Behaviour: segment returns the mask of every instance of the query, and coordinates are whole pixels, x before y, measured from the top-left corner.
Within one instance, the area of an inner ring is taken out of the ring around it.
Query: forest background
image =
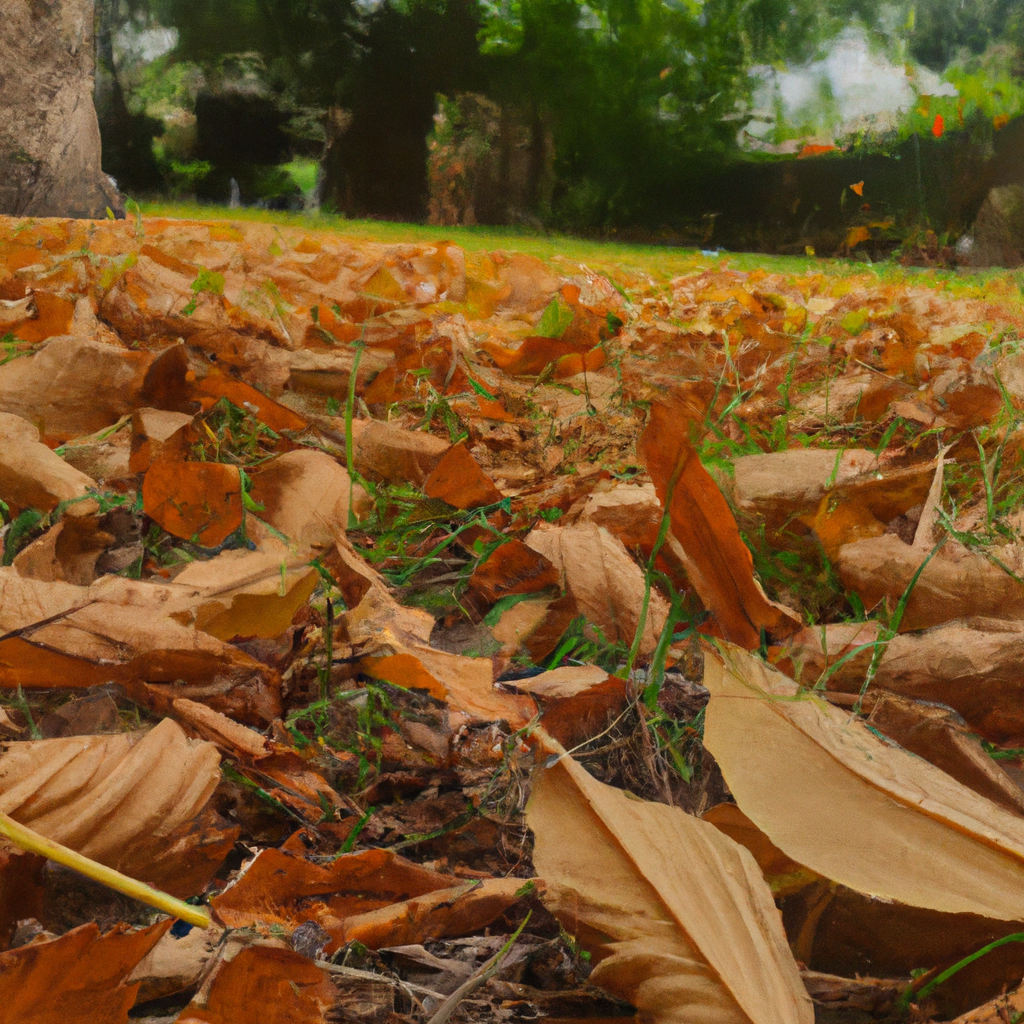
[[[896,248],[951,247],[970,229],[990,188],[1016,178],[1024,148],[1016,119],[1024,108],[1024,1],[897,0],[589,0],[97,0],[97,97],[105,169],[132,198],[167,197],[288,209],[317,207],[347,215],[452,224],[521,224],[580,233],[769,251],[862,251],[878,256]],[[868,194],[850,192],[857,181],[868,181]]]

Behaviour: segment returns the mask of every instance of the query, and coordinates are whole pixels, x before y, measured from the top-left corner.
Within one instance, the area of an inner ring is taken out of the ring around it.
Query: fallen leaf
[[[263,945],[255,945],[241,950],[232,960],[220,963],[202,994],[193,1000],[175,1019],[175,1024],[239,1024],[243,1021],[257,1020],[262,1024],[326,1024],[328,1012],[335,1003],[335,994],[327,973],[308,959],[290,950]]]
[[[924,760],[878,738],[865,724],[818,699],[799,696],[796,685],[776,670],[735,647],[723,646],[721,653],[706,653],[704,683],[712,695],[705,717],[705,745],[717,761],[740,809],[789,857],[825,877],[874,898],[947,913],[972,913],[1000,921],[1024,921],[1024,820],[970,790]]]
[[[592,523],[582,523],[567,527],[538,526],[526,537],[526,544],[542,555],[555,566],[582,614],[592,626],[600,630],[605,641],[631,645],[638,629],[645,592],[643,572],[619,541],[606,530]],[[652,588],[639,651],[646,656],[654,650],[668,616],[668,602]]]
[[[404,430],[378,420],[372,420],[361,425],[354,442],[354,464],[359,473],[374,481],[422,486],[452,445],[428,433]]]
[[[758,1024],[813,1021],[812,1003],[803,988],[768,889],[751,855],[715,828],[666,805],[646,802],[596,781],[549,737],[543,744],[558,759],[535,780],[526,816],[535,838],[534,862],[547,887],[545,901],[566,929],[595,959],[590,981],[637,1006],[641,1020]]]
[[[220,779],[220,758],[213,744],[188,740],[178,725],[166,718],[146,733],[73,737],[4,744],[0,760],[0,809],[22,824],[90,858],[175,895],[184,897],[200,894],[233,845],[239,831],[220,821],[207,804]]]
[[[98,431],[116,422],[138,404],[145,373],[152,359],[151,353],[124,349],[78,337],[57,337],[30,355],[9,361],[0,367],[0,411],[13,413],[39,426],[45,438],[61,441]]]
[[[0,498],[10,506],[14,515],[27,507],[51,512],[61,501],[70,501],[81,498],[97,488],[96,482],[64,461],[39,440],[39,433],[35,426],[20,417],[7,413],[0,413]]]
[[[127,1024],[129,1011],[135,1000],[138,985],[128,981],[130,974],[174,922],[168,919],[143,929],[132,931],[122,924],[102,935],[96,924],[82,925],[55,939],[26,945],[0,954],[0,1020],[5,1024],[19,1024],[30,1021],[34,1024]]]
[[[443,500],[453,507],[466,510],[496,504],[502,500],[502,496],[492,481],[483,472],[463,442],[450,448],[444,455],[424,482],[423,487],[424,493],[429,497]]]
[[[468,584],[468,590],[489,606],[504,597],[538,593],[560,585],[561,574],[547,557],[524,542],[513,538],[502,544],[475,568]]]
[[[352,484],[345,468],[324,452],[303,449],[284,454],[263,464],[252,475],[251,495],[255,503],[264,507],[256,514],[303,550],[325,547],[334,543],[338,537],[344,535],[349,523],[350,500],[357,509],[363,508],[370,499],[361,486]]]
[[[1000,547],[996,556],[1006,568],[1001,567],[980,551],[973,551],[951,539],[925,565],[909,596],[900,625],[902,631],[918,630],[953,620],[973,616],[985,616],[997,619],[1018,620],[1024,616],[1024,588],[1010,573],[1024,576],[1024,546],[1011,544]],[[906,591],[915,574],[929,556],[930,546],[909,545],[895,535],[889,534],[854,542],[840,548],[836,558],[836,567],[845,587],[855,592],[868,610],[883,600],[892,608]]]
[[[792,611],[768,600],[753,576],[753,558],[742,540],[731,510],[713,479],[704,468],[688,437],[691,420],[681,399],[652,405],[648,424],[638,445],[663,507],[668,503],[672,532],[680,544],[689,579],[724,637],[749,649],[759,645],[762,629],[774,636],[787,636],[799,628],[799,619]]]
[[[198,593],[193,612],[195,626],[218,639],[229,641],[237,637],[276,637],[289,627],[297,611],[307,602],[318,581],[317,571],[310,567],[305,557],[297,557],[279,544],[269,545],[258,551],[238,550],[223,551],[212,559],[192,561],[175,579],[176,585],[195,589]]]
[[[490,923],[513,903],[524,883],[521,879],[486,879],[481,883],[457,883],[455,878],[424,869],[388,851],[372,850],[343,855],[324,867],[289,853],[270,849],[262,851],[249,863],[239,878],[212,901],[218,915],[229,927],[248,927],[258,923],[294,928],[306,921],[317,921],[332,937],[327,954],[345,942],[359,941],[373,949],[474,932]]]
[[[244,513],[241,492],[241,477],[237,467],[221,463],[191,462],[172,463],[159,461],[151,465],[144,478],[142,491],[145,513],[172,535],[196,542],[206,547],[216,547],[241,526]]]

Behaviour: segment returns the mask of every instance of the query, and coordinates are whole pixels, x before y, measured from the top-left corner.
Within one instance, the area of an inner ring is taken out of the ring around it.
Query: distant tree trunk
[[[108,207],[123,217],[123,202],[112,180],[102,173],[100,135],[93,99],[93,0],[0,0],[0,54],[4,54],[0,70],[0,215],[104,218]]]

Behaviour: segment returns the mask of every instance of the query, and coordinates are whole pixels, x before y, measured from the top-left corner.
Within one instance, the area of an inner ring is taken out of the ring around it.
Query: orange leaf
[[[103,936],[93,923],[76,928],[53,940],[29,944],[0,954],[0,1019],[37,1024],[127,1024],[128,1012],[135,1000],[138,984],[129,984],[128,979],[135,967],[167,931],[173,922],[168,919],[137,931],[129,931],[125,925],[119,925]]]
[[[869,240],[871,236],[868,228],[863,226],[855,226],[848,230],[845,241],[845,245],[848,250],[863,242]]]
[[[15,337],[27,342],[38,342],[54,336],[70,334],[75,305],[73,301],[47,292],[35,292],[34,302],[38,312],[37,317],[25,321],[13,329],[13,333]]]
[[[933,136],[937,138],[941,137],[944,131],[944,119],[941,114],[937,114],[934,119],[931,130]]]
[[[243,950],[229,962],[221,962],[203,1005],[188,1005],[176,1019],[176,1024],[237,1024],[242,1021],[258,1021],[262,1024],[323,1024],[335,1002],[335,991],[326,972],[298,953],[291,950],[264,946],[252,946]]]
[[[655,404],[638,446],[663,507],[668,503],[673,534],[681,546],[691,582],[725,638],[750,649],[758,646],[762,629],[775,636],[791,634],[800,625],[793,612],[768,600],[754,578],[752,556],[743,542],[727,502],[687,438],[691,422],[680,399]]]
[[[450,448],[424,482],[424,491],[428,497],[440,499],[457,508],[466,510],[501,502],[502,496],[490,478],[486,476],[467,448],[464,442]]]
[[[219,918],[230,928],[246,928],[259,921],[293,928],[308,920],[317,920],[325,916],[342,919],[374,910],[448,887],[455,879],[422,867],[389,851],[374,849],[343,855],[326,865],[317,864],[296,855],[269,847],[259,853],[236,882],[211,901]]]
[[[859,196],[863,196],[864,182],[863,180],[857,183],[853,184],[849,186],[852,191]]]
[[[1008,124],[1009,120],[1009,116],[1006,114],[998,114],[993,117],[993,126],[996,131],[1000,130]],[[962,121],[962,114],[961,119]]]
[[[805,144],[798,155],[798,159],[816,156],[839,150],[835,145],[827,145]]]
[[[548,558],[519,540],[513,539],[497,548],[487,559],[476,568],[469,581],[469,590],[475,594],[479,594],[487,603],[493,603],[505,596],[536,593],[551,587],[559,587],[561,575]]]
[[[196,538],[196,542],[206,547],[214,547],[221,543],[243,523],[240,474],[237,467],[216,463],[185,462],[175,463],[157,461],[147,471],[143,484],[143,500],[145,513],[169,533],[184,539]]]
[[[532,336],[525,339],[518,349],[509,349],[497,343],[486,341],[479,346],[489,354],[500,369],[511,375],[536,375],[542,373],[549,364],[556,363],[563,357],[576,353],[576,348],[563,340],[537,336]]]

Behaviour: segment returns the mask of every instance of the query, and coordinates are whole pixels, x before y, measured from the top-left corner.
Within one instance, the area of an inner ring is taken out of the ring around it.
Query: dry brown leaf
[[[390,653],[369,652],[359,663],[359,670],[372,678],[410,689],[422,689],[449,706],[449,724],[453,732],[466,721],[483,722],[505,721],[512,731],[525,727],[537,711],[532,698],[501,692],[494,687],[493,666],[489,658],[474,658],[450,653],[419,644],[405,644],[393,639],[380,645]]]
[[[350,498],[358,510],[369,500],[362,486],[352,486],[347,471],[326,453],[312,450],[297,450],[285,454],[262,465],[252,476],[251,494],[255,502],[263,507],[258,516],[288,538],[290,542],[304,550],[332,545],[348,528]]]
[[[129,460],[129,467],[132,473],[145,473],[156,460],[165,459],[178,464],[187,458],[189,446],[197,437],[191,428],[194,417],[187,413],[148,408],[134,410],[131,420],[131,448]]]
[[[563,574],[542,554],[517,539],[511,539],[498,547],[475,568],[468,584],[468,590],[484,604],[492,604],[504,597],[515,595],[539,593],[547,589],[560,586]]]
[[[31,355],[12,360],[0,367],[0,411],[16,414],[39,426],[45,438],[62,441],[97,431],[114,423],[140,403],[138,398],[146,371],[152,358],[151,353],[124,349],[78,337],[66,336],[53,339]]]
[[[352,916],[336,923],[325,917],[323,925],[332,936],[333,944],[357,941],[372,949],[421,943],[444,938],[478,934],[509,909],[518,899],[526,884],[522,878],[488,878],[464,882],[375,910]]]
[[[794,682],[739,648],[723,645],[720,654],[706,653],[704,684],[712,694],[706,713],[704,744],[716,759],[741,810],[789,857],[827,878],[869,896],[945,913],[972,913],[1000,921],[1024,921],[1024,820],[963,786],[931,764],[878,738],[864,723],[814,697],[799,697]]]
[[[165,714],[176,697],[199,699],[243,721],[264,724],[280,716],[279,677],[275,671],[236,648],[177,620],[178,615],[190,622],[198,593],[191,589],[104,576],[89,588],[28,580],[7,569],[0,569],[0,586],[11,598],[10,617],[0,623],[8,632],[0,638],[0,688],[49,688],[55,685],[81,687],[120,681],[135,700]]]
[[[224,929],[216,924],[208,928],[193,927],[185,936],[176,936],[172,933],[166,933],[136,966],[128,980],[139,984],[136,1003],[143,1003],[195,988],[201,980],[207,965],[224,937]]]
[[[39,432],[33,424],[17,416],[7,413],[0,413],[0,497],[11,509],[13,516],[26,507],[50,511],[60,502],[81,498],[97,486],[95,481],[65,462],[39,440]]]
[[[638,445],[663,507],[670,498],[671,529],[681,548],[690,581],[725,638],[750,649],[759,645],[762,629],[777,637],[789,635],[799,627],[799,618],[791,610],[768,600],[754,577],[752,555],[741,539],[734,517],[717,485],[702,465],[689,437],[691,421],[688,404],[682,399],[654,404],[647,425]]]
[[[567,527],[537,527],[526,537],[526,544],[543,555],[554,565],[587,621],[600,629],[605,640],[630,645],[636,635],[645,592],[643,572],[619,541],[606,530],[592,523],[582,523]],[[653,652],[668,615],[668,604],[657,591],[652,590],[639,651],[644,656]]]
[[[225,551],[211,559],[193,561],[174,579],[177,586],[194,588],[198,593],[193,612],[196,627],[221,640],[231,640],[236,637],[275,637],[287,629],[298,609],[304,605],[315,588],[319,576],[304,557],[296,557],[275,540],[254,551],[240,549]]]
[[[981,552],[971,551],[951,539],[931,557],[911,591],[900,626],[901,631],[918,630],[956,619],[974,616],[1019,620],[1024,618],[1024,586],[1009,573],[1024,576],[1024,548],[1019,545],[1002,546],[992,552],[1011,572],[1006,571]],[[895,605],[930,552],[930,546],[907,545],[896,535],[884,535],[845,545],[838,552],[836,565],[844,586],[856,593],[869,610],[882,601]]]
[[[466,510],[501,502],[502,496],[492,481],[482,470],[464,443],[459,443],[448,450],[424,482],[423,489],[427,496],[445,501],[454,507]]]
[[[189,740],[176,722],[166,719],[147,733],[72,737],[4,744],[0,760],[0,809],[22,824],[86,856],[180,897],[200,894],[233,845],[239,829],[227,827],[206,806],[220,779],[220,757],[212,743]]]
[[[96,924],[86,924],[52,940],[29,944],[0,954],[0,1023],[10,1024],[127,1024],[129,1011],[135,1000],[138,984],[128,982],[130,974],[173,923],[168,919],[134,932],[121,924],[102,936]]]
[[[147,471],[143,483],[142,493],[146,514],[172,535],[212,548],[220,544],[242,524],[244,513],[241,492],[241,479],[238,467],[221,463],[156,461]]]
[[[409,431],[378,420],[364,421],[354,433],[354,467],[363,476],[376,482],[398,483],[422,486],[451,446],[440,438],[420,431]]]
[[[545,900],[568,931],[594,956],[596,966],[589,980],[637,1006],[640,1021],[730,1024],[811,1023],[813,1012],[785,938],[771,895],[751,854],[713,827],[665,805],[645,802],[595,780],[549,737],[545,745],[560,756],[536,780],[526,816],[535,837],[534,863],[549,889]]]
[[[351,800],[343,797],[292,748],[270,739],[203,704],[183,698],[173,700],[172,712],[190,731],[213,743],[234,762],[237,772],[252,778],[253,782],[301,818],[313,825],[321,824],[327,807],[340,816],[360,814]]]
[[[734,461],[734,497],[740,510],[762,517],[771,527],[780,527],[793,515],[811,516],[828,494],[830,505],[853,504],[883,526],[925,500],[934,474],[934,464],[930,462],[906,467],[890,467],[874,453],[859,449],[832,450],[795,448],[786,451],[740,457]]]
[[[334,1004],[334,989],[326,972],[298,953],[266,945],[255,945],[241,950],[229,961],[221,962],[201,993],[176,1017],[175,1024],[238,1024],[256,1020],[261,1024],[326,1024],[328,1011]]]

